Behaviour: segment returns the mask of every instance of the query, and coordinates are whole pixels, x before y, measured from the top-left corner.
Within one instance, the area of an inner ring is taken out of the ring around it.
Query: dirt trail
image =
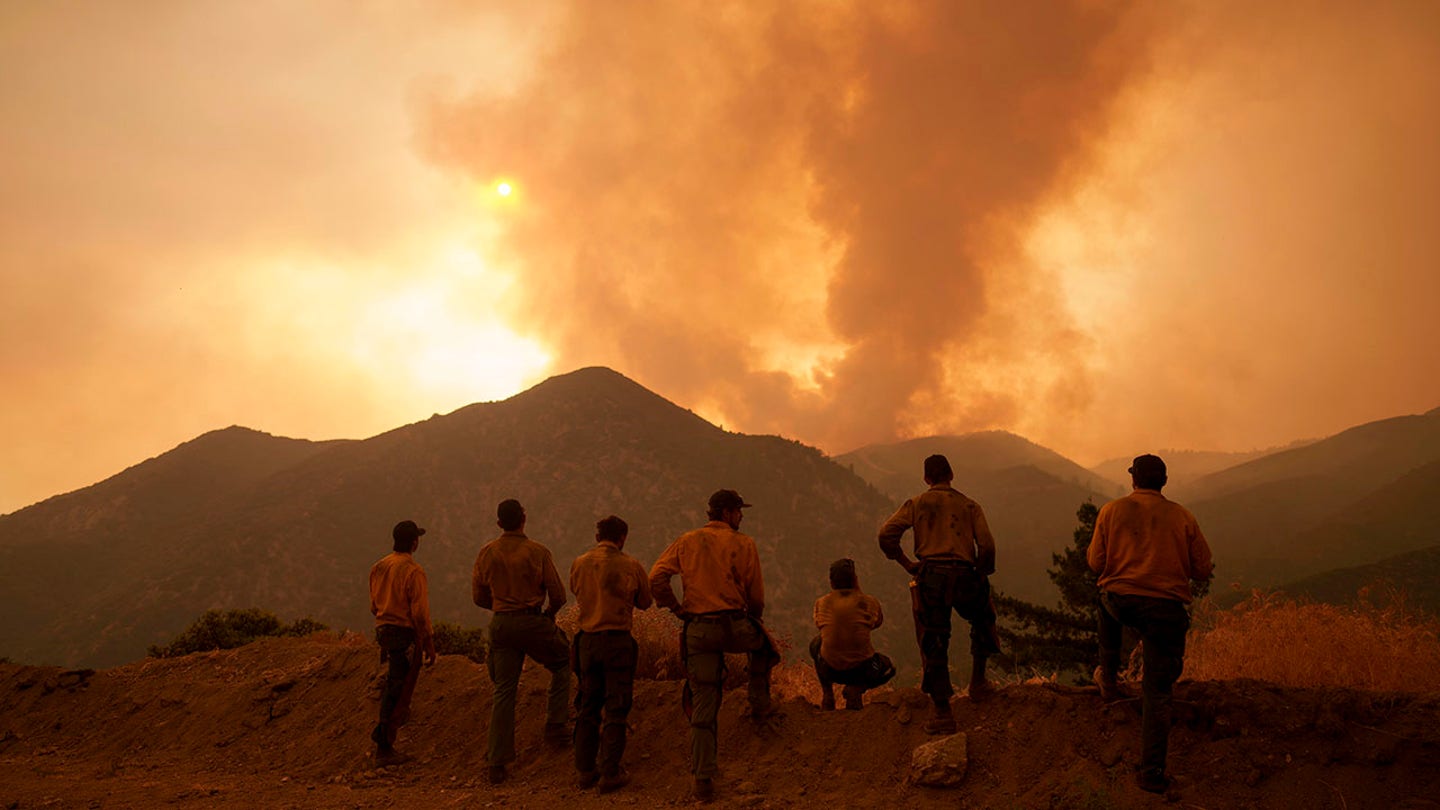
[[[540,739],[546,672],[527,669],[521,687],[519,758],[511,783],[492,788],[481,776],[491,688],[482,666],[446,655],[420,678],[413,720],[397,744],[415,759],[401,767],[376,770],[367,746],[382,674],[375,646],[364,638],[321,633],[306,639],[271,639],[230,651],[145,661],[93,673],[0,664],[0,808],[77,807],[557,807],[688,805],[688,733],[678,705],[679,682],[639,681],[626,760],[636,779],[625,790],[607,797],[574,789],[570,751],[547,749]],[[913,688],[883,691],[861,712],[824,712],[805,699],[784,701],[785,719],[776,731],[762,734],[742,718],[743,692],[729,692],[721,712],[719,807],[991,807],[1378,808],[1440,808],[1440,697],[1281,688],[1255,681],[1180,683],[1170,761],[1178,785],[1167,798],[1142,793],[1130,782],[1139,736],[1138,701],[1105,706],[1093,691],[1034,684],[1007,687],[988,703],[955,702],[960,729],[969,736],[970,768],[962,789],[942,791],[907,785],[911,750],[923,742],[924,698]]]

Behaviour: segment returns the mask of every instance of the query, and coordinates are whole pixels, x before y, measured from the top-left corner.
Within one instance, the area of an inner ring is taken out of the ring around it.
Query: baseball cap
[[[409,520],[405,520],[396,524],[392,531],[392,536],[394,540],[399,541],[404,540],[406,541],[413,540],[425,534],[426,530],[417,526],[416,522]]]
[[[737,491],[729,489],[719,489],[709,497],[709,509],[718,511],[729,509],[747,508],[753,506],[745,501]]]
[[[1134,458],[1131,467],[1126,471],[1132,475],[1145,476],[1166,475],[1166,464],[1159,456],[1151,454],[1144,454]]]

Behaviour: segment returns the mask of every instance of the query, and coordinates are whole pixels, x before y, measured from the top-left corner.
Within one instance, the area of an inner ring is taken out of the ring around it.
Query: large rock
[[[944,788],[958,787],[965,778],[968,762],[967,739],[965,733],[958,733],[917,747],[912,754],[911,781],[917,785]]]

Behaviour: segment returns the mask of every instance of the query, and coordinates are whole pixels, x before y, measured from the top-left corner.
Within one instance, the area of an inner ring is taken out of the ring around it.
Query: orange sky
[[[834,452],[902,436],[1006,427],[1085,463],[1157,448],[1252,449],[1440,406],[1440,170],[1440,7],[1432,3],[1314,3],[1292,11],[1247,3],[1127,4],[892,3],[706,4],[271,2],[241,4],[9,3],[0,12],[0,512],[91,483],[210,429],[234,424],[304,438],[362,437],[476,401],[503,398],[551,374],[602,363],[734,430],[787,434]]]

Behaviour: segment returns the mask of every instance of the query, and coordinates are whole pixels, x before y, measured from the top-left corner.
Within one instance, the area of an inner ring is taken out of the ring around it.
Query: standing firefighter
[[[507,779],[507,765],[515,760],[515,711],[518,687],[525,656],[531,657],[551,672],[545,738],[550,744],[563,745],[568,739],[567,727],[570,678],[569,642],[555,623],[555,615],[565,602],[565,591],[548,548],[525,536],[526,511],[516,499],[502,500],[497,509],[497,523],[504,533],[480,549],[472,574],[472,599],[477,606],[495,611],[490,627],[490,648],[486,663],[494,686],[488,741],[488,779],[495,784]]]
[[[1182,671],[1191,597],[1191,580],[1208,580],[1214,571],[1211,552],[1194,516],[1186,508],[1165,498],[1160,491],[1167,482],[1166,466],[1160,457],[1147,454],[1135,458],[1129,470],[1134,488],[1132,494],[1107,503],[1099,510],[1088,554],[1089,566],[1097,573],[1102,602],[1099,617],[1100,666],[1094,675],[1103,697],[1109,701],[1118,695],[1117,675],[1123,626],[1137,630],[1143,646],[1142,713],[1142,760],[1136,783],[1147,791],[1163,793],[1168,785],[1166,765],[1173,685]]]
[[[864,692],[885,684],[894,677],[896,670],[889,658],[875,651],[871,643],[871,631],[880,627],[883,621],[883,614],[879,600],[860,590],[854,560],[846,558],[835,561],[830,567],[829,578],[832,591],[816,601],[814,608],[814,621],[820,632],[812,641],[809,648],[822,689],[822,709],[835,710],[834,684],[842,684],[846,709],[862,709]]]
[[[380,704],[379,721],[371,736],[376,745],[376,761],[396,761],[400,759],[393,746],[398,728],[408,720],[410,698],[418,676],[422,652],[425,665],[433,665],[436,659],[430,616],[426,575],[413,556],[425,531],[409,519],[396,524],[392,531],[393,551],[373,564],[369,574],[370,609],[376,620],[375,636],[381,650],[382,661],[387,660],[389,664]]]
[[[579,681],[577,701],[579,712],[575,727],[575,760],[581,789],[598,783],[601,794],[626,786],[630,777],[621,764],[627,733],[626,719],[631,708],[638,647],[631,633],[634,609],[647,609],[653,602],[645,569],[639,562],[622,551],[628,535],[628,526],[622,518],[612,515],[596,523],[596,547],[573,561],[570,574],[570,587],[578,603],[578,631],[572,645],[572,656]]]
[[[924,727],[929,734],[954,734],[957,729],[949,701],[953,693],[948,660],[952,609],[969,622],[973,664],[969,692],[971,700],[980,700],[992,693],[985,675],[986,659],[999,651],[995,627],[996,617],[987,576],[995,571],[995,545],[980,505],[951,487],[953,472],[946,456],[936,454],[925,458],[923,472],[928,491],[906,501],[880,529],[878,540],[882,551],[912,574],[912,607],[923,667],[922,690],[932,698],[936,714]],[[899,543],[906,529],[913,529],[916,561],[909,559]]]
[[[686,696],[694,698],[690,717],[694,794],[701,801],[709,801],[714,795],[713,779],[717,772],[717,720],[724,677],[724,654],[749,653],[749,696],[751,717],[762,722],[774,714],[770,692],[770,671],[780,657],[760,622],[764,606],[764,589],[758,552],[753,538],[739,532],[743,508],[749,507],[735,490],[720,489],[708,501],[708,524],[679,536],[661,555],[650,572],[650,585],[656,602],[680,616],[684,622],[681,649],[687,672]],[[683,588],[683,601],[676,599],[670,580],[679,573]]]

